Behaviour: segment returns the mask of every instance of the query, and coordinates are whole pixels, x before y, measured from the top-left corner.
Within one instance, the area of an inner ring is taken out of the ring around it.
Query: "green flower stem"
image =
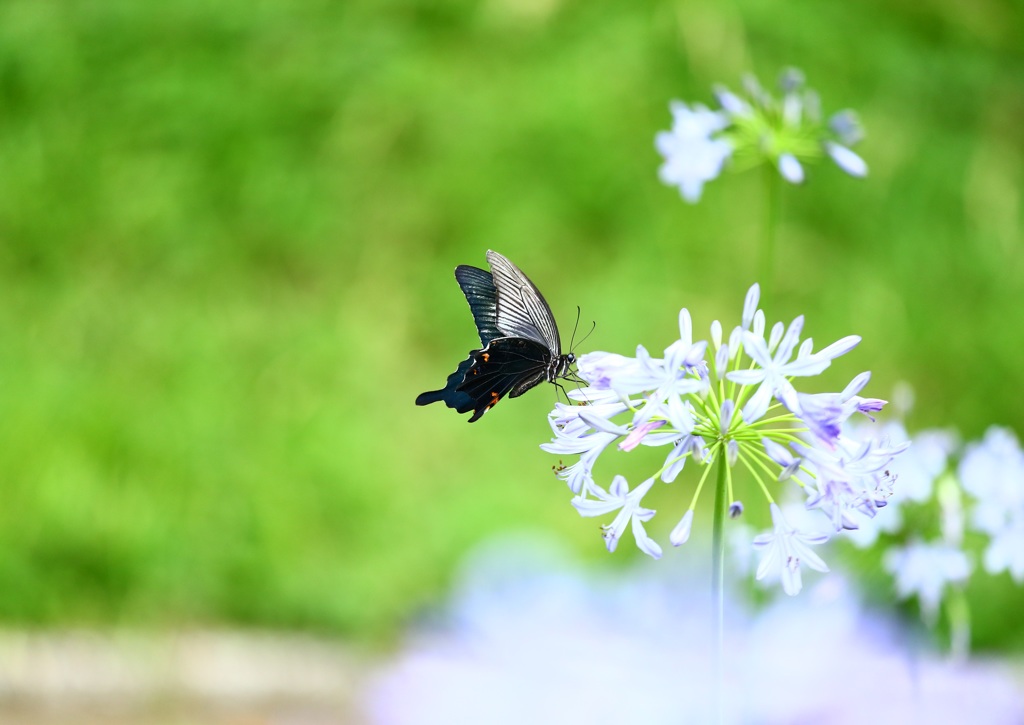
[[[688,510],[694,510],[705,482],[711,470],[711,466],[705,466],[704,472],[701,477],[696,488]],[[718,451],[721,447],[719,444],[714,444],[709,450],[707,455],[712,456],[716,456]]]
[[[714,668],[714,697],[717,723],[724,723],[724,576],[725,554],[723,528],[728,504],[727,497],[728,465],[725,449],[722,445],[718,451],[717,460],[718,468],[713,520],[712,557],[712,592],[714,619],[714,642],[713,646]]]
[[[763,471],[770,481],[774,482],[778,480],[777,474],[773,473],[767,463],[774,463],[763,450],[752,447],[748,447],[743,451],[751,463],[755,464]]]
[[[950,624],[950,655],[955,661],[962,662],[968,658],[970,647],[970,632],[971,626],[969,605],[963,588],[958,586],[952,586],[950,592],[947,603],[947,612]]]
[[[739,457],[739,461],[743,463],[758,484],[769,503],[775,503],[774,499],[771,494],[766,485],[752,465],[749,454],[741,449]]]
[[[796,416],[788,412],[785,414],[770,418],[763,418],[747,425],[752,428],[760,427],[776,423],[791,423],[801,420]]]
[[[653,478],[660,478],[663,473],[672,465],[680,460],[685,458],[691,455],[691,451],[689,451],[681,455],[667,460],[658,471],[654,474]]]
[[[766,195],[766,218],[765,241],[762,251],[761,300],[763,304],[771,299],[773,288],[775,247],[779,215],[781,183],[779,174],[773,163],[765,163]]]

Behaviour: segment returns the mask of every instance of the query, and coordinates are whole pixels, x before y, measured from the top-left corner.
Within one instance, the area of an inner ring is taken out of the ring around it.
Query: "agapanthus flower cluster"
[[[942,604],[952,593],[962,594],[974,572],[974,560],[964,538],[968,531],[984,543],[981,557],[984,570],[992,576],[1007,572],[1018,585],[1024,583],[1024,452],[1012,430],[992,426],[982,440],[962,446],[954,432],[930,429],[913,435],[911,449],[890,467],[890,475],[898,481],[895,494],[889,501],[887,516],[861,528],[850,537],[855,546],[883,548],[883,565],[894,577],[897,594],[902,598],[918,598],[925,621],[935,623]],[[880,428],[879,435],[907,438],[902,425],[892,421]]]
[[[716,463],[725,467],[730,517],[741,516],[748,492],[763,498],[770,508],[773,529],[753,540],[762,557],[756,578],[780,574],[786,593],[795,594],[801,588],[801,565],[827,572],[826,563],[810,548],[830,538],[824,531],[801,530],[788,521],[778,504],[785,484],[802,490],[806,508],[823,512],[822,528],[838,532],[855,528],[885,507],[893,489],[887,466],[910,444],[857,439],[843,433],[843,423],[857,412],[870,416],[882,408],[886,401],[859,396],[871,375],[858,374],[842,392],[809,394],[797,391],[794,380],[818,375],[861,342],[859,336],[851,335],[815,351],[812,338],[801,340],[805,318],[798,316],[788,326],[779,321],[768,329],[764,312],[758,308],[759,288],[756,284],[747,293],[740,323],[728,333],[717,319],[710,325],[710,341],[694,339],[691,315],[685,307],[679,314],[679,337],[656,359],[641,345],[633,358],[603,351],[584,355],[579,359],[579,374],[589,386],[568,392],[575,404],[557,403],[549,418],[555,438],[541,448],[558,456],[579,455],[578,460],[557,472],[575,495],[572,504],[583,517],[613,516],[603,528],[606,547],[612,552],[629,527],[640,550],[657,559],[663,548],[648,535],[645,526],[656,513],[642,502],[658,481],[673,483],[688,464],[699,471],[687,507],[668,539],[677,547],[689,539],[699,498]],[[615,475],[607,489],[597,482],[593,473],[599,457],[613,447],[629,452],[641,446],[663,448],[667,451],[659,468],[648,478],[631,489],[624,477]]]
[[[670,105],[673,118],[672,130],[656,135],[656,148],[665,160],[659,171],[662,182],[679,188],[683,198],[692,203],[699,201],[704,183],[716,178],[727,164],[734,170],[741,171],[765,163],[773,164],[787,182],[798,184],[805,180],[805,166],[828,156],[845,172],[858,178],[867,175],[867,163],[850,148],[863,140],[864,132],[856,114],[850,110],[842,110],[824,120],[818,93],[806,87],[803,74],[792,67],[782,73],[779,82],[780,97],[773,96],[751,75],[743,80],[743,93],[737,94],[723,86],[716,86],[714,90],[718,108],[673,101]]]

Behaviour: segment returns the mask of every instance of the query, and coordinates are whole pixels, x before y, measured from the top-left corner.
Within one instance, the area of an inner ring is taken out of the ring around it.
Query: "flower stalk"
[[[760,255],[762,268],[761,277],[765,285],[763,295],[765,299],[771,299],[774,290],[775,252],[778,226],[781,209],[781,186],[778,176],[770,165],[766,165],[764,174],[766,190],[765,198],[766,214],[764,244]]]
[[[724,583],[725,561],[725,548],[724,527],[728,503],[727,492],[727,483],[729,479],[728,464],[724,449],[718,451],[717,475],[713,519],[712,546],[712,583],[711,581],[714,637],[713,649],[714,667],[714,699],[717,722],[724,723],[724,662],[725,602]]]

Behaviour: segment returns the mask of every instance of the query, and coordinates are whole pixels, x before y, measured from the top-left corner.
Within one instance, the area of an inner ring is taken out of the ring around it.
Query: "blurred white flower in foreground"
[[[551,550],[517,540],[474,557],[442,627],[415,640],[377,679],[367,698],[370,720],[377,725],[505,725],[628,724],[712,723],[708,613],[703,576],[672,571],[672,582],[640,573],[616,576],[615,581],[587,577],[571,567],[553,564]],[[953,665],[921,652],[911,653],[895,627],[861,610],[840,577],[831,577],[799,599],[782,598],[756,617],[731,612],[727,620],[735,624],[725,640],[727,710],[725,723],[852,725],[857,724],[957,723],[1014,724],[1024,722],[1024,695],[1000,668],[976,663]]]

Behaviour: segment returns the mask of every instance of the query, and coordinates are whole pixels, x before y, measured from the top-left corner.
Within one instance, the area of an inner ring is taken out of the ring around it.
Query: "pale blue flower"
[[[816,467],[816,477],[813,485],[808,487],[807,508],[819,508],[828,516],[836,530],[859,528],[859,524],[852,514],[856,512],[869,518],[874,517],[879,509],[885,507],[892,492],[893,478],[886,471],[891,463],[911,445],[908,441],[889,448],[875,440],[857,441],[840,436],[833,447],[827,450],[797,443],[792,444],[793,450]]]
[[[687,542],[691,532],[694,513],[693,509],[689,509],[673,529],[670,535],[670,542],[674,546],[679,546]]]
[[[957,446],[957,437],[952,432],[945,430],[925,430],[914,435],[910,447],[887,465],[883,471],[883,475],[893,487],[893,494],[888,500],[884,515],[869,519],[858,519],[859,526],[857,530],[849,532],[848,539],[855,545],[861,548],[871,547],[882,533],[894,534],[902,530],[904,522],[903,507],[912,503],[921,504],[931,499],[936,481],[948,468],[950,458]],[[891,441],[905,441],[911,437],[899,422],[890,422],[876,429],[862,424],[846,426],[850,435],[874,441],[885,447]]]
[[[801,416],[812,432],[823,442],[831,446],[841,433],[843,425],[855,412],[860,412],[874,422],[872,414],[880,411],[888,402],[884,400],[871,398],[863,398],[857,395],[870,379],[870,373],[866,372],[857,376],[841,393],[805,394],[798,394]],[[798,355],[798,360],[811,356],[809,352]]]
[[[616,434],[601,431],[587,432],[592,429],[588,426],[580,430],[579,423],[586,424],[577,415],[576,422],[562,428],[552,420],[551,424],[555,437],[553,441],[542,445],[542,450],[558,455],[580,455],[579,461],[559,471],[557,476],[565,481],[574,494],[579,494],[593,485],[592,469],[597,459],[604,450],[620,436]]]
[[[839,394],[798,394],[798,403],[802,418],[806,423],[811,433],[824,443],[830,447],[842,432],[843,423],[848,416],[844,415],[844,408],[839,399]]]
[[[821,103],[818,93],[806,87],[803,72],[791,68],[783,71],[779,80],[780,97],[776,97],[762,87],[752,75],[742,79],[746,99],[719,85],[714,87],[714,94],[728,123],[719,133],[720,137],[728,140],[733,150],[733,166],[742,170],[765,162],[773,164],[785,180],[794,184],[802,184],[806,177],[804,166],[828,155],[839,168],[851,176],[862,177],[868,173],[867,163],[850,148],[864,139],[863,129],[856,115],[850,110],[839,111],[826,122],[822,122]]]
[[[721,84],[716,84],[713,88],[713,92],[719,104],[727,115],[734,118],[741,118],[751,116],[754,111],[750,104]]]
[[[869,171],[866,162],[858,155],[850,149],[835,142],[827,141],[824,146],[826,151],[836,164],[844,171],[848,174],[855,177],[865,177]]]
[[[646,391],[657,391],[649,400],[660,403],[672,394],[681,395],[700,392],[707,384],[689,373],[692,372],[681,365],[692,353],[691,347],[703,353],[707,343],[703,341],[696,346],[669,348],[664,359],[652,358],[643,346],[637,346],[636,358],[625,358],[621,355],[598,352],[585,354],[579,358],[578,368],[580,375],[598,390],[613,390],[620,395],[627,396]]]
[[[725,343],[722,324],[716,320],[710,327],[713,355],[710,361],[707,341],[694,341],[691,315],[685,307],[679,314],[679,339],[666,346],[663,358],[654,358],[639,344],[634,358],[600,351],[580,357],[579,375],[590,386],[570,393],[573,400],[594,401],[582,407],[557,405],[549,417],[555,437],[543,450],[564,455],[578,454],[581,460],[559,472],[578,496],[572,501],[581,514],[589,516],[618,512],[613,523],[605,529],[608,548],[613,550],[629,522],[640,549],[655,557],[661,553],[642,526],[654,514],[640,502],[656,478],[668,483],[675,481],[690,459],[701,480],[690,492],[690,504],[668,539],[677,547],[689,537],[697,501],[709,477],[710,465],[722,462],[732,516],[737,516],[749,502],[748,494],[735,492],[732,469],[740,469],[757,481],[756,490],[775,506],[770,488],[792,478],[809,494],[808,505],[827,514],[837,529],[857,527],[854,513],[873,517],[892,493],[892,479],[883,470],[906,446],[861,443],[839,433],[842,422],[855,412],[873,412],[885,402],[858,396],[870,376],[862,373],[841,392],[807,396],[796,392],[792,379],[822,373],[836,358],[852,350],[861,338],[850,335],[816,352],[811,338],[799,343],[804,321],[801,315],[788,326],[775,324],[765,341],[765,314],[758,308],[759,288],[756,284],[747,291],[740,322]],[[633,492],[619,476],[607,492],[592,479],[595,460],[617,440],[619,450],[636,457],[643,448],[664,446],[670,449],[660,467]],[[790,526],[778,546],[796,547],[819,539]],[[799,570],[786,570],[783,579],[788,592],[799,589]],[[808,428],[818,434],[816,445],[789,444]],[[773,394],[784,404],[765,420]],[[769,535],[760,539],[763,547],[775,540]],[[804,557],[814,568],[821,559]],[[735,480],[747,484],[746,474]]]
[[[797,598],[778,598],[759,607],[734,608],[728,612],[729,633],[724,642],[729,693],[724,718],[719,721],[713,708],[714,668],[707,662],[712,633],[707,625],[706,580],[684,567],[617,569],[614,576],[583,569],[563,547],[518,536],[488,543],[472,552],[457,574],[450,600],[437,615],[419,620],[393,653],[368,672],[359,707],[372,725],[574,725],[676,725],[680,723],[853,725],[859,723],[1020,725],[1024,720],[1024,686],[1017,663],[994,658],[955,663],[914,642],[914,632],[876,607],[863,607],[859,593],[835,573]],[[730,539],[744,533],[742,522],[729,522]],[[729,549],[740,555],[751,550],[749,541]],[[746,557],[731,563],[730,571],[741,571]]]
[[[638,547],[644,552],[656,559],[660,558],[662,551],[659,545],[646,534],[643,524],[655,515],[655,511],[641,507],[642,498],[650,489],[654,482],[652,477],[630,491],[624,476],[615,476],[612,484],[607,492],[595,485],[589,490],[597,496],[597,500],[578,497],[571,502],[581,516],[590,517],[605,515],[617,510],[618,512],[612,523],[602,527],[607,548],[611,552],[615,551],[618,543],[628,524],[632,524],[632,530]]]
[[[820,557],[810,549],[810,545],[821,544],[828,540],[828,535],[821,533],[803,533],[788,524],[779,507],[774,502],[771,506],[773,532],[759,535],[753,541],[754,547],[765,551],[757,571],[756,578],[760,580],[771,574],[780,576],[784,591],[792,597],[802,589],[801,564],[806,564],[809,568],[821,572],[828,572],[828,567]]]
[[[728,380],[746,385],[761,384],[758,389],[745,406],[742,413],[744,421],[751,423],[760,419],[767,410],[773,395],[793,413],[800,413],[800,402],[796,391],[789,379],[793,377],[814,376],[828,368],[834,358],[846,353],[861,340],[856,336],[849,336],[815,354],[791,360],[804,324],[803,316],[797,316],[783,335],[773,334],[772,338],[781,337],[773,357],[771,353],[771,339],[767,345],[763,338],[751,332],[744,332],[742,336],[744,350],[758,366],[754,369],[733,371],[726,375]]]
[[[801,184],[804,180],[804,171],[802,166],[795,156],[789,153],[782,153],[779,157],[777,162],[780,174],[789,182],[793,184]]]
[[[776,463],[781,467],[777,480],[783,481],[791,477],[798,471],[801,464],[801,460],[793,456],[788,449],[773,440],[769,438],[764,438],[763,443],[766,454]]]
[[[704,441],[700,436],[692,435],[695,424],[693,407],[689,402],[683,402],[678,396],[672,396],[662,408],[666,420],[672,429],[669,433],[652,432],[643,438],[642,443],[649,446],[674,445],[666,458],[661,476],[662,482],[671,483],[683,469],[687,459],[692,456],[698,462],[702,456]]]
[[[864,139],[864,135],[863,128],[857,116],[852,110],[847,109],[836,113],[829,119],[828,124],[829,130],[834,133],[840,143],[846,146],[850,146],[855,145]]]
[[[591,396],[600,393],[617,400],[620,396],[611,388],[612,380],[620,380],[630,374],[637,366],[637,359],[628,357],[615,353],[593,352],[581,355],[577,359],[577,369],[579,373],[588,383]]]
[[[741,320],[740,330],[750,330],[758,309],[760,290],[759,284],[755,283],[749,288],[745,297]],[[755,332],[759,337],[762,333]]]

